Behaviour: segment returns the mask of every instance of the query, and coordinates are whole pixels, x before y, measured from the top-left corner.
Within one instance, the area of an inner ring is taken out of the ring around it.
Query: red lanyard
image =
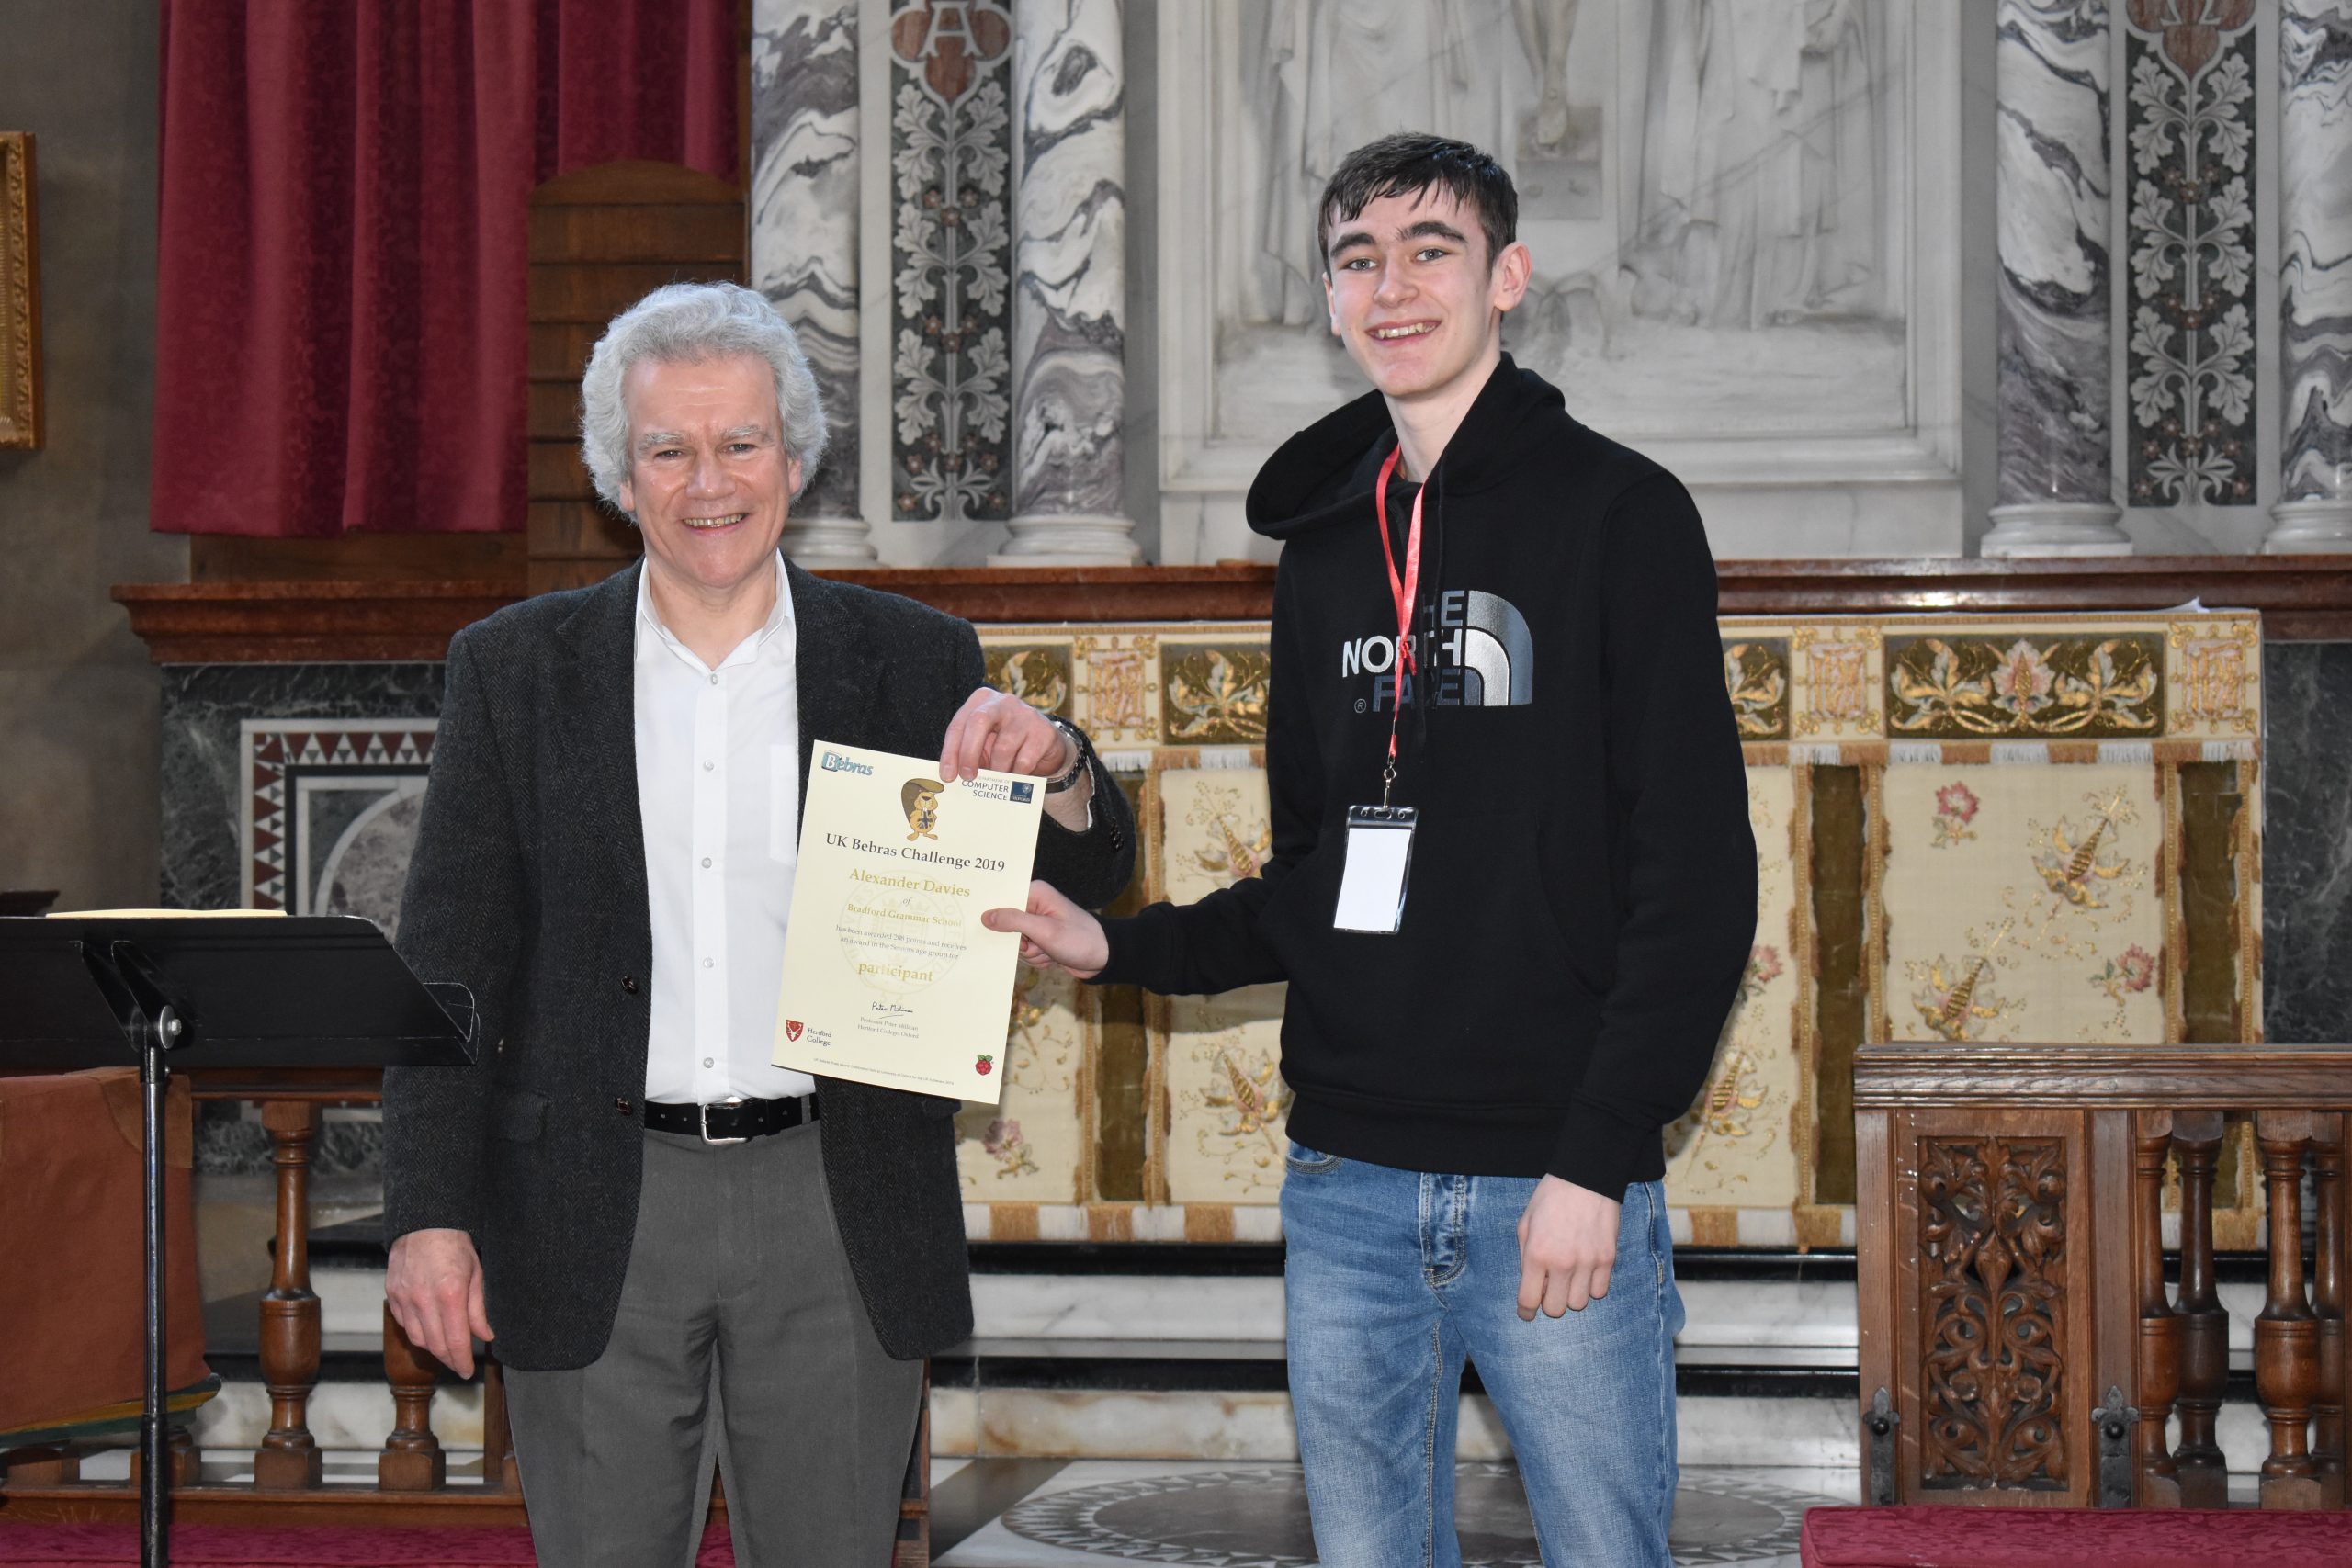
[[[1427,485],[1416,491],[1409,524],[1403,576],[1399,577],[1387,521],[1385,497],[1388,485],[1401,457],[1401,445],[1390,452],[1380,468],[1375,491],[1375,505],[1387,574],[1397,623],[1395,660],[1392,668],[1399,672],[1391,702],[1392,720],[1384,776],[1384,804],[1396,771],[1398,721],[1404,692],[1403,672],[1418,672],[1411,642],[1411,618],[1418,586],[1422,534],[1422,502]]]

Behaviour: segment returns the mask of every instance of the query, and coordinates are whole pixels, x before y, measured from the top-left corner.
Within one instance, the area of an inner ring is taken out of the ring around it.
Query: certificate
[[[942,784],[936,761],[820,740],[815,741],[786,942],[773,1063],[812,1074],[995,1104],[1000,1100],[1020,938],[983,927],[978,916],[989,908],[1025,908],[1043,802],[1043,780],[986,771],[970,780]]]

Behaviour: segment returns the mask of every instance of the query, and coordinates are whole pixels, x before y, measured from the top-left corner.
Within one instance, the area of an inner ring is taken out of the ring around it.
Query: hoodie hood
[[[1360,524],[1370,507],[1379,463],[1396,441],[1385,397],[1375,389],[1292,436],[1262,468],[1247,498],[1247,519],[1255,533],[1284,540],[1340,523]],[[1429,479],[1444,495],[1469,496],[1506,479],[1558,438],[1557,420],[1567,418],[1562,393],[1535,374],[1521,369],[1506,352],[1468,411]]]

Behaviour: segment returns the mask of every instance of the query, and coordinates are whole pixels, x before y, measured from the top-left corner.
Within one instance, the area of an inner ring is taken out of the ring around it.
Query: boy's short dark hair
[[[1420,132],[1399,132],[1377,140],[1349,152],[1326,186],[1317,212],[1316,243],[1328,274],[1329,264],[1329,242],[1333,224],[1355,219],[1374,200],[1440,188],[1476,213],[1488,245],[1490,267],[1515,237],[1519,201],[1510,176],[1493,157],[1472,144]]]

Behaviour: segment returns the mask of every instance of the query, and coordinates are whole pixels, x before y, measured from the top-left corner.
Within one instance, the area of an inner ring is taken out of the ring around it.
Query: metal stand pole
[[[140,1039],[144,1130],[145,1350],[144,1402],[141,1427],[141,1562],[143,1568],[164,1568],[169,1562],[168,1518],[170,1468],[165,1380],[166,1335],[164,1304],[165,1109],[168,1071],[164,1054],[180,1032],[180,1021],[167,1007],[147,1021]]]

